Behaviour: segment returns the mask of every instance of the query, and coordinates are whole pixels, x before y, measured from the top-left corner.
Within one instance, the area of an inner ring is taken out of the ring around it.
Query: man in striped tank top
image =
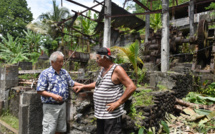
[[[122,126],[121,122],[122,116],[125,113],[124,108],[124,103],[133,93],[136,89],[136,87],[123,68],[117,64],[113,64],[111,53],[109,48],[107,48],[103,47],[97,50],[96,61],[101,68],[101,69],[96,81],[88,85],[76,86],[73,88],[75,92],[79,92],[82,89],[90,89],[88,90],[94,89],[93,97],[95,113],[94,114],[97,119],[97,134],[122,134]],[[127,89],[123,90],[123,86]]]

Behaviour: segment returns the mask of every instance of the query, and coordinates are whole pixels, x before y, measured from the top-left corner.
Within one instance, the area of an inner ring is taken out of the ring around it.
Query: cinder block
[[[1,66],[0,69],[0,88],[1,90],[5,90],[15,86],[18,86],[18,66],[12,65],[4,65],[6,66]]]
[[[23,70],[32,70],[32,62],[19,62],[19,66],[18,64],[19,68],[21,68]]]

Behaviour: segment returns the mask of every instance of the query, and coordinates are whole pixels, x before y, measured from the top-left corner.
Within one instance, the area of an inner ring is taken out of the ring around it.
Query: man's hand
[[[105,105],[108,106],[107,111],[110,112],[114,111],[114,110],[120,106],[120,103],[118,101],[116,102]]]
[[[77,94],[82,88],[83,90],[83,85],[81,86],[74,86],[73,89]]]
[[[63,97],[62,97],[59,95],[54,94],[52,97],[53,99],[60,102],[63,101]]]

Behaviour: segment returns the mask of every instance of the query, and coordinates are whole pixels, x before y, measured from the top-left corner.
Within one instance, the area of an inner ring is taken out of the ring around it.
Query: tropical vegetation
[[[26,25],[32,21],[33,19],[32,14],[30,10],[31,9],[27,7],[27,3],[26,0],[1,0],[0,3],[1,10],[0,11],[0,34],[2,34],[2,36],[6,37],[8,33],[14,37],[14,38],[19,37],[23,37],[24,35],[23,30],[26,30]]]
[[[137,39],[135,42],[125,47],[121,47],[115,46],[111,48],[115,51],[118,50],[117,57],[123,57],[122,59],[126,60],[130,60],[129,61],[133,66],[135,73],[137,74],[138,69],[138,65],[137,65],[139,61],[142,65],[143,63],[143,61],[138,57],[139,53],[139,42]]]
[[[97,23],[85,17],[79,16],[71,26],[72,16],[66,7],[60,7],[56,4],[56,0],[53,0],[53,10],[49,12],[41,14],[39,17],[40,21],[35,22],[31,22],[33,18],[29,8],[28,9],[26,0],[1,0],[0,4],[1,8],[0,13],[0,62],[11,64],[14,64],[23,61],[30,61],[35,63],[42,52],[49,54],[53,51],[58,50],[76,50],[80,52],[90,52],[90,48],[98,43],[97,39],[99,36],[93,32]],[[140,41],[136,41],[122,48],[117,46],[110,48],[116,52],[116,63],[131,63],[135,74],[133,78],[137,79],[137,85],[145,78],[145,70],[138,68],[138,64],[143,64],[143,62],[139,56]],[[185,100],[194,103],[208,105],[214,104],[215,86],[215,82],[208,84],[206,83],[205,87],[199,87],[198,93],[191,92],[186,96]],[[143,113],[136,111],[136,106],[147,105],[153,104],[152,96],[148,95],[149,89],[138,93],[134,93],[133,98],[136,102],[132,104],[130,116],[134,119],[137,117],[144,118]],[[204,121],[190,121],[185,120],[182,122],[190,126],[194,126],[195,130],[206,134],[210,129],[214,129],[214,120],[204,119]],[[154,29],[155,31],[161,28],[161,14],[152,14],[150,17],[150,27]],[[161,1],[152,1],[152,8],[147,0],[138,0],[143,4],[153,10],[161,9]],[[131,4],[129,8],[134,8],[133,13],[138,13],[145,12],[145,9],[136,4],[134,5]],[[204,113],[208,118],[215,113],[212,111],[203,111],[194,109],[197,114]],[[130,29],[122,26],[117,30],[127,33],[135,32]],[[98,15],[88,11],[85,16],[96,19],[98,18]],[[170,130],[165,122],[161,122],[167,134]],[[207,9],[215,9],[215,4],[213,2]],[[140,128],[139,133],[140,134],[144,133],[144,128],[141,126],[137,126]],[[178,0],[178,4],[189,1],[187,0]],[[13,119],[11,122],[16,121],[14,128],[18,128],[17,124],[17,120]],[[164,90],[164,86],[158,85],[161,90]],[[173,0],[170,0],[170,6],[173,6]],[[27,79],[30,77],[26,75],[21,77]],[[138,17],[145,20],[144,15]],[[64,23],[60,23],[67,19],[69,20]],[[142,100],[146,100],[143,105]],[[139,125],[137,120],[136,125]],[[8,114],[4,115],[8,117]],[[171,121],[167,122],[171,124]],[[85,47],[87,43],[87,48]]]
[[[18,61],[29,60],[29,58],[28,58],[31,54],[26,51],[26,47],[21,44],[18,40],[18,38],[15,38],[15,39],[9,34],[7,34],[7,39],[3,37],[1,37],[2,39],[2,43],[0,43],[0,52],[1,50],[0,56],[0,60],[4,60],[6,63],[10,63],[12,64],[20,62]]]

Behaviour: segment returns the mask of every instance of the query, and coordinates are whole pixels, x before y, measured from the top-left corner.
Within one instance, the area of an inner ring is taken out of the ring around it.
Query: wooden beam
[[[151,11],[150,9],[137,0],[133,0],[133,1],[146,10]]]
[[[79,3],[72,0],[66,0],[68,1],[75,4],[85,8],[90,9],[89,7],[88,7],[84,5]],[[94,9],[91,9],[93,11],[97,13],[101,13],[100,12]]]

